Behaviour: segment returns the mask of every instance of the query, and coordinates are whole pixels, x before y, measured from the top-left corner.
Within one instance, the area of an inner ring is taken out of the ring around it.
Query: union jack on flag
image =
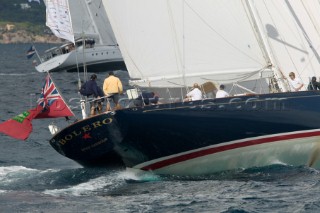
[[[52,80],[49,74],[46,78],[45,83],[43,87],[40,99],[38,100],[38,104],[36,108],[28,110],[0,124],[0,132],[17,139],[26,140],[29,136],[32,131],[32,119],[49,118],[66,117],[70,116],[74,116],[73,112],[72,112],[59,93]]]
[[[55,101],[58,99],[62,99],[62,98],[58,91],[49,75],[46,78],[40,97],[38,101],[38,105],[39,105],[45,109],[48,107],[50,107],[53,103]]]
[[[71,110],[65,102],[56,87],[49,74],[48,74],[45,80],[45,81],[40,97],[37,102],[38,106],[42,108],[42,112],[38,114],[35,118],[54,118],[59,117],[74,116],[73,112]]]

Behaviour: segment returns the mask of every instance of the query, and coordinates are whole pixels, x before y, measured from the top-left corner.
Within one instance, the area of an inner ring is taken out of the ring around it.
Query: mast
[[[188,92],[188,86],[186,84],[185,69],[186,69],[185,60],[185,1],[183,1],[183,6],[182,4],[183,10],[182,8],[183,18],[183,48],[182,46],[183,50],[183,59],[182,57],[183,65],[182,71],[183,75],[183,83],[185,87],[187,90]]]
[[[254,28],[256,32],[258,37],[259,43],[264,54],[269,68],[274,71],[274,73],[276,77],[276,82],[279,86],[282,92],[286,92],[289,91],[288,85],[287,84],[284,80],[284,76],[283,74],[275,62],[272,52],[268,43],[268,41],[265,36],[265,33],[263,33],[263,29],[261,25],[261,22],[257,22],[258,18],[257,12],[252,5],[251,0],[246,0],[247,7],[248,9],[254,25]]]
[[[77,66],[78,84],[78,90],[80,90],[81,86],[81,82],[79,70],[78,63],[78,51],[75,40],[74,33],[73,29],[74,29],[72,22],[71,14],[70,9],[69,0],[67,0],[67,5],[69,9],[69,18],[73,35],[73,40],[74,48],[76,59]],[[85,105],[86,100],[84,100],[79,91],[78,93],[80,97],[80,106],[83,119],[87,118],[86,107],[86,103]],[[84,72],[85,74],[86,76],[86,72]],[[83,55],[84,57],[84,52]],[[84,47],[83,48],[84,50]]]

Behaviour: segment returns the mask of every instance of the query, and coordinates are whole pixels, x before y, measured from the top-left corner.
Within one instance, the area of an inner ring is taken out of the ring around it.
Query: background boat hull
[[[77,71],[78,66],[82,72],[84,63],[86,64],[87,70],[91,72],[102,71],[107,71],[116,68],[122,69],[126,67],[125,66],[120,50],[114,46],[109,46],[103,45],[105,46],[97,46],[93,48],[88,48],[83,51],[82,48],[78,49],[78,52],[74,51],[64,54],[56,56],[36,66],[37,72],[48,72],[48,71],[52,72],[65,70],[70,71]]]

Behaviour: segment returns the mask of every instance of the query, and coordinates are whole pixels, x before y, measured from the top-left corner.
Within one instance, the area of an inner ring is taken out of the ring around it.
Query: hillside
[[[62,40],[55,37],[51,32],[49,28],[45,26],[46,18],[46,8],[43,0],[40,0],[40,5],[37,1],[19,0],[0,0],[0,43],[14,43],[37,42],[46,42],[51,43],[62,42]],[[10,24],[12,27],[8,28]]]
[[[34,1],[30,2],[27,0],[0,0],[0,21],[5,22],[29,23],[31,23],[36,25],[40,25],[44,26],[46,17],[45,10],[46,10],[45,5],[42,0],[40,1],[40,5],[38,2]],[[27,4],[31,7],[23,9],[20,4]]]

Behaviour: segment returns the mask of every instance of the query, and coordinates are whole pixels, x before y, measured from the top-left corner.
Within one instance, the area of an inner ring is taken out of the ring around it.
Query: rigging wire
[[[106,13],[103,7],[102,6],[102,0],[100,0],[100,2],[98,6],[97,7],[96,12],[97,10],[96,17],[99,17],[100,19],[101,15],[97,13],[99,12]],[[115,45],[117,45],[117,42],[113,34],[113,31],[112,30],[107,30],[106,33],[108,34],[109,38],[113,43]],[[112,29],[110,22],[108,18],[108,16],[106,16],[107,18],[107,20],[102,20],[105,24],[106,21],[108,21],[108,26],[109,24],[111,29]],[[96,6],[95,3],[94,6]],[[100,36],[100,33],[99,34]]]
[[[259,20],[259,25],[257,22],[257,32],[260,34],[261,38],[260,38],[264,45],[264,48],[268,57],[269,57],[270,62],[269,67],[276,72],[274,72],[274,75],[277,82],[279,81],[281,86],[281,90],[284,91],[288,91],[289,86],[287,81],[285,81],[286,79],[282,71],[279,67],[278,64],[279,61],[274,53],[275,52],[273,49],[268,37],[267,38],[266,33],[263,29],[262,23],[262,19],[257,11],[256,7],[253,14],[252,13],[253,19],[254,20]],[[248,0],[247,1],[248,7],[253,13],[253,7],[252,3]],[[267,8],[266,4],[265,6],[265,1],[263,1],[264,7]],[[267,10],[267,11],[270,17],[271,16],[269,10]]]
[[[320,38],[319,27],[319,25],[317,28],[315,21],[315,16],[308,11],[312,11],[310,9],[308,10],[307,6],[306,6],[304,1],[301,1],[302,4],[304,9],[305,10],[307,15],[308,15],[311,22],[318,36],[318,38]],[[315,57],[315,53],[309,60],[309,63],[307,63],[305,67],[309,65],[310,63],[311,67],[312,65],[313,75],[316,75],[316,73],[312,63],[311,62],[314,57]],[[320,48],[320,46],[319,44],[317,48],[315,48],[315,50],[317,53]],[[318,2],[319,4],[319,1]]]
[[[174,45],[174,51],[177,70],[181,70],[182,73],[183,87],[185,87],[188,92],[188,88],[186,84],[185,73],[185,53],[184,48],[185,44],[183,43],[182,52],[182,56],[181,57],[178,39],[178,34],[175,27],[174,23],[174,18],[172,8],[170,2],[172,1],[168,0],[167,1],[167,6],[169,18],[172,21],[168,24],[170,24],[170,28],[172,32],[172,41]],[[183,4],[183,33],[184,31],[184,11],[185,13]],[[183,42],[186,40],[183,37]],[[184,32],[182,36],[184,37],[184,36]],[[181,67],[182,64],[182,69]]]
[[[292,64],[297,72],[298,76],[301,78],[302,73],[304,72],[309,64],[309,63],[312,65],[311,60],[315,57],[315,53],[312,57],[309,57],[309,60],[306,64],[303,69],[298,71],[297,63],[296,65],[295,61],[289,51],[287,43],[288,44],[289,44],[284,37],[279,34],[280,38],[279,40],[282,41],[283,46],[286,51],[289,58]],[[309,46],[304,45],[303,47],[305,52],[308,53],[308,47],[310,47],[314,49],[310,40],[306,34],[303,30],[299,28],[299,23],[297,23],[297,20],[293,21],[294,25],[296,28],[296,30],[291,30],[292,32],[297,31],[302,31],[302,32],[298,34],[301,44],[304,44],[303,40],[307,40]],[[266,4],[264,0],[264,3],[266,10],[268,13],[272,21],[272,24],[276,27],[274,28],[278,29],[277,25],[270,12],[270,9],[268,9]],[[286,23],[287,23],[286,19],[282,16],[283,12],[278,10],[278,8],[273,2],[273,7],[277,9],[278,11],[278,13],[282,18],[285,24]],[[295,19],[295,14],[292,14],[294,12],[290,4],[286,0],[289,11]],[[287,25],[289,28],[290,30],[290,26],[288,23]],[[296,35],[293,33],[291,33],[291,35]],[[277,61],[279,61],[278,58]]]
[[[191,7],[191,5],[186,2],[186,4],[189,8],[203,23],[213,32],[217,35],[225,42],[230,46],[236,50],[249,58],[254,61],[258,63],[260,62],[256,60],[256,59],[252,57],[245,52],[238,48],[233,44],[230,42],[222,35],[211,26],[198,12]]]

